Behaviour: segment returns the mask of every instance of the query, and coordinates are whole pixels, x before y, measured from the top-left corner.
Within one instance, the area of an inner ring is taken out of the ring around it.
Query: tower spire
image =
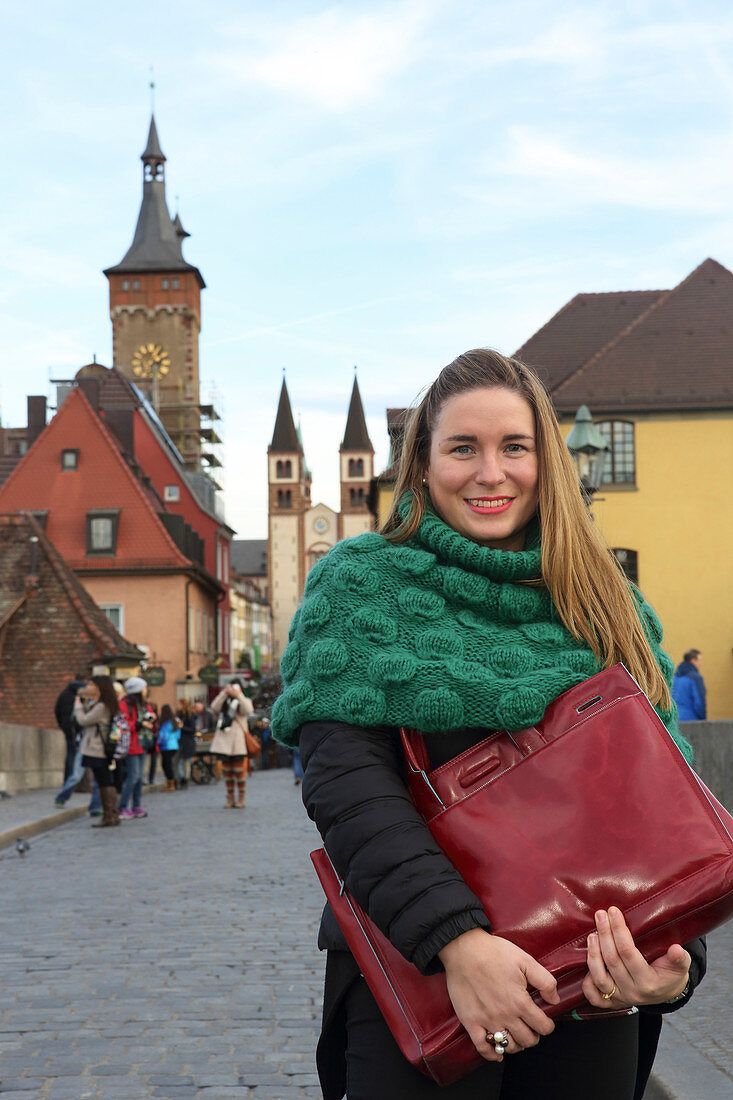
[[[165,190],[165,164],[167,159],[161,148],[154,114],[151,114],[146,146],[141,156],[143,164],[143,195],[133,241],[120,263],[105,270],[105,275],[139,272],[179,272],[190,271],[195,275],[201,288],[206,286],[199,270],[184,259],[182,251],[183,240],[190,235],[183,228],[178,216],[172,221],[167,204]]]
[[[279,452],[301,452],[302,448],[298,436],[293,417],[286,381],[284,377],[283,378],[278,407],[271,445],[271,450]]]
[[[164,166],[167,159],[162,151],[158,137],[154,114],[152,112],[151,117],[146,147],[141,156],[144,167],[144,180],[164,180]]]
[[[345,450],[374,451],[369,437],[362,403],[357,378],[355,373],[344,438],[341,447]]]

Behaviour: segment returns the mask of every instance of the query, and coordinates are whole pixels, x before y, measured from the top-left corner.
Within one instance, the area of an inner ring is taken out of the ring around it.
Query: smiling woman
[[[444,970],[452,1007],[485,1064],[444,1090],[420,1074],[401,1053],[329,909],[325,912],[318,943],[328,949],[323,1030],[317,1057],[325,1100],[394,1100],[447,1097],[457,1100],[630,1100],[643,1094],[664,1011],[684,1004],[704,971],[704,949],[698,940],[684,946],[670,939],[665,952],[651,964],[637,951],[612,887],[587,931],[587,965],[580,1016],[550,1019],[549,1006],[558,1003],[555,978],[532,952],[493,932],[486,911],[426,827],[404,787],[399,727],[421,730],[431,769],[440,768],[495,731],[534,727],[557,696],[607,666],[623,661],[644,688],[684,753],[668,688],[673,665],[661,648],[661,629],[653,612],[627,581],[588,515],[573,465],[546,392],[536,375],[521,363],[482,349],[466,353],[444,368],[410,417],[399,467],[394,506],[383,531],[340,542],[312,569],[282,662],[284,689],[271,716],[275,737],[301,749],[303,798],[339,877],[392,945],[423,974]],[[501,834],[485,842],[501,845]]]
[[[425,476],[431,500],[438,514],[453,529],[478,543],[495,549],[520,550],[524,547],[526,529],[538,506],[538,469],[534,417],[531,407],[520,394],[504,388],[494,387],[471,390],[457,395],[444,404],[432,435],[428,467]]]

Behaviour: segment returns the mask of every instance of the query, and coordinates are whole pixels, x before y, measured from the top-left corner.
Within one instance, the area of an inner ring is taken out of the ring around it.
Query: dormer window
[[[61,453],[61,464],[62,470],[76,470],[78,467],[78,463],[79,449],[63,449]]]
[[[87,514],[87,555],[114,555],[116,551],[119,515],[120,509],[91,509]]]

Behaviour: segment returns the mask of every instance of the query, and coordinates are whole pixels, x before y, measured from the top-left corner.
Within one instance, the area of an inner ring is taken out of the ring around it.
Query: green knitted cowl
[[[551,700],[601,669],[591,649],[566,631],[546,589],[521,583],[541,576],[541,553],[538,529],[530,530],[525,551],[511,552],[485,548],[460,535],[428,509],[413,539],[398,545],[373,532],[340,542],[309,572],[302,605],[295,613],[280,666],[285,686],[272,711],[272,731],[277,740],[296,747],[299,727],[309,720],[336,720],[365,727],[406,725],[427,732],[452,731],[460,728],[519,729],[539,722]],[[662,631],[657,615],[634,588],[641,620],[663,674],[671,685],[674,664],[661,647]],[[658,714],[689,760],[692,749],[678,734],[675,708]]]

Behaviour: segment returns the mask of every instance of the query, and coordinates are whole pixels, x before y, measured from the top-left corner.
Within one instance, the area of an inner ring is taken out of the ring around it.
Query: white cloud
[[[232,29],[233,37],[240,37],[240,44],[228,47],[222,54],[209,58],[210,63],[237,84],[254,83],[299,99],[311,100],[331,111],[339,111],[383,94],[389,82],[412,63],[419,54],[420,36],[438,5],[430,0],[404,0],[396,4],[385,5],[374,11],[355,12],[342,4],[296,20],[284,27],[281,21],[252,30],[251,21]]]
[[[685,211],[697,214],[726,211],[730,206],[729,189],[733,166],[733,144],[712,144],[709,134],[701,150],[686,146],[684,153],[675,145],[665,153],[613,155],[588,148],[577,149],[567,140],[531,126],[513,126],[507,132],[508,151],[498,166],[495,154],[487,154],[478,167],[487,182],[460,186],[458,193],[469,199],[497,203],[497,189],[509,193],[501,198],[526,206],[526,196],[516,191],[517,179],[533,184],[534,212],[538,216],[558,207],[587,207],[596,204],[610,204],[647,210]]]

